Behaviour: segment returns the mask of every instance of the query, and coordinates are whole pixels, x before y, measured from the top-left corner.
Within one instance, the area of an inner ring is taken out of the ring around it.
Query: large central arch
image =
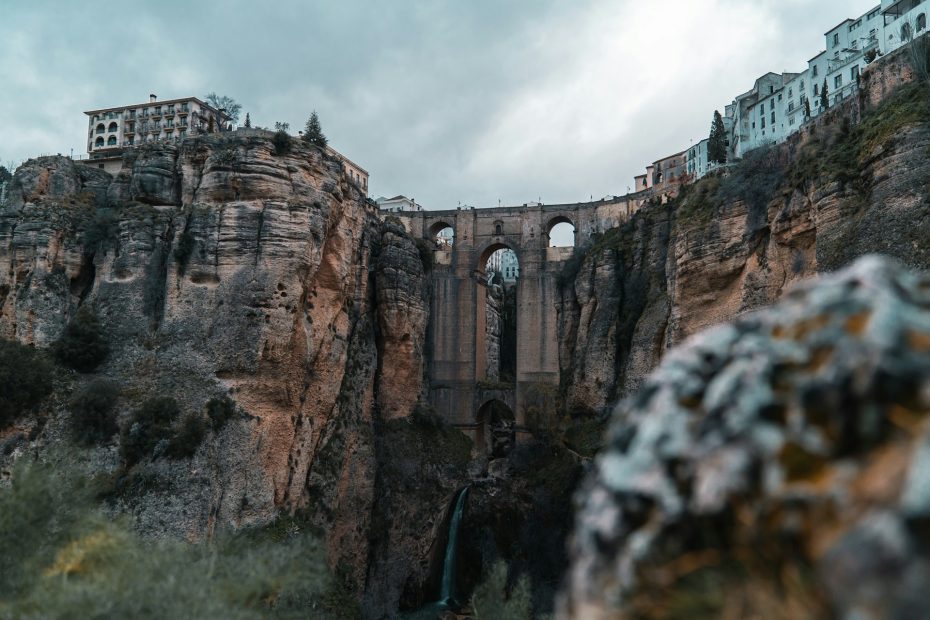
[[[518,265],[520,261],[520,255],[512,245],[504,242],[495,240],[487,244],[479,254],[474,270],[476,291],[475,296],[475,375],[476,381],[484,381],[489,380],[488,365],[488,332],[487,317],[489,304],[488,295],[488,287],[494,285],[489,283],[486,267],[488,261],[494,253],[500,250],[510,250],[516,254]],[[519,278],[514,286],[519,287]],[[492,377],[496,375],[492,372]]]

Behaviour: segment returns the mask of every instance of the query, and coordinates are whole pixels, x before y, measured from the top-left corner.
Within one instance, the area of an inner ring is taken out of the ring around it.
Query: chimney
[[[152,103],[156,102],[157,98],[157,95],[155,94],[150,94],[150,103]]]

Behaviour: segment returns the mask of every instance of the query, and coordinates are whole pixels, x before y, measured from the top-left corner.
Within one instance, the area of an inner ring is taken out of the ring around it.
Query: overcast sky
[[[517,204],[538,199],[546,203],[571,202],[624,193],[648,162],[684,149],[707,135],[712,115],[766,71],[799,71],[824,45],[823,33],[844,19],[866,13],[878,0],[390,0],[293,0],[266,2],[274,9],[243,1],[80,2],[44,0],[0,0],[0,163],[51,153],[85,153],[86,110],[145,101],[151,91],[166,99],[216,92],[237,98],[257,126],[287,120],[295,134],[314,108],[332,145],[369,171],[371,196],[406,194],[430,209]]]

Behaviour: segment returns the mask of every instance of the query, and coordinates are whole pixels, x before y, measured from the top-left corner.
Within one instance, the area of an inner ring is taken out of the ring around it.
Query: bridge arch
[[[550,218],[546,224],[546,239],[548,247],[562,247],[575,246],[577,239],[577,228],[574,222],[568,216],[560,214],[554,217]],[[566,243],[570,236],[571,242]]]
[[[454,245],[455,233],[454,226],[445,220],[440,220],[433,223],[428,230],[428,236],[430,240],[438,246],[450,248]]]
[[[475,421],[476,435],[475,445],[479,454],[486,454],[494,459],[507,456],[515,444],[515,429],[516,421],[514,413],[510,406],[502,400],[494,398],[486,401],[477,409]]]

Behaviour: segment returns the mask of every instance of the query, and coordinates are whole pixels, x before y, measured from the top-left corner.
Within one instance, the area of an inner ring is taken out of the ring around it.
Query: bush
[[[42,402],[52,390],[52,380],[54,368],[42,353],[30,347],[14,342],[0,339],[0,428],[7,426],[24,413]]]
[[[109,349],[98,320],[96,316],[88,306],[81,306],[74,318],[68,325],[59,339],[52,346],[52,351],[59,362],[66,366],[83,373],[91,372],[98,367],[108,355]]]
[[[217,432],[223,428],[229,420],[233,418],[236,412],[236,405],[234,401],[228,397],[225,396],[221,398],[213,398],[206,404],[207,415],[214,431]]]
[[[272,138],[272,143],[274,147],[276,155],[280,156],[288,154],[291,150],[292,145],[290,136],[284,129],[280,129],[275,132]]]
[[[184,417],[177,426],[166,450],[166,455],[170,458],[176,459],[189,458],[193,456],[202,442],[208,428],[207,419],[200,412],[191,412]]]
[[[118,431],[115,408],[116,400],[121,392],[115,383],[104,380],[97,380],[87,385],[74,396],[69,403],[71,414],[72,436],[78,442],[87,445],[92,445],[109,440]]]
[[[185,229],[179,237],[178,244],[174,251],[174,256],[178,264],[178,270],[180,274],[184,274],[195,245],[195,239],[188,229]]]
[[[95,211],[84,232],[82,240],[82,244],[85,254],[91,255],[99,251],[105,252],[117,244],[119,229],[119,222],[115,210],[108,208],[103,208]]]
[[[154,453],[155,449],[161,441],[168,441],[173,435],[173,425],[180,415],[180,408],[176,400],[170,397],[156,397],[145,401],[140,408],[135,411],[127,424],[122,430],[120,440],[120,452],[129,467],[133,464]]]
[[[508,597],[507,592],[507,565],[500,560],[492,569],[488,578],[475,589],[472,600],[472,605],[475,617],[480,619],[491,618],[498,620],[529,620],[532,616],[531,596],[529,583],[526,577],[522,577],[511,590]]]
[[[0,618],[222,618],[239,619],[320,617],[318,611],[332,585],[323,546],[300,527],[291,527],[282,540],[272,540],[259,529],[247,529],[236,534],[220,532],[211,542],[192,544],[177,540],[144,540],[129,527],[129,522],[103,513],[94,503],[95,487],[68,467],[54,468],[22,459],[12,475],[12,485],[0,495]]]

